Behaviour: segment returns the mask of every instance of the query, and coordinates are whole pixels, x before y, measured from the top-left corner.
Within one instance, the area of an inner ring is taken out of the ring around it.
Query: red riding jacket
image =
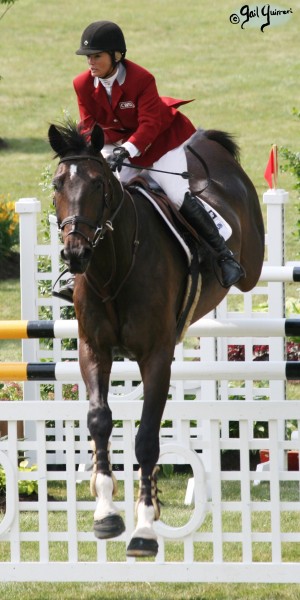
[[[159,96],[154,76],[145,69],[127,59],[120,65],[117,79],[113,82],[111,104],[104,88],[101,83],[95,89],[94,80],[89,70],[82,73],[75,78],[73,83],[77,97],[81,124],[84,132],[90,131],[96,122],[104,129],[105,144],[114,143],[120,144],[126,141],[133,143],[140,151],[141,155],[130,160],[133,164],[144,166],[149,166],[170,150],[176,148],[191,136],[196,130],[188,118],[176,109],[181,105],[190,102]]]

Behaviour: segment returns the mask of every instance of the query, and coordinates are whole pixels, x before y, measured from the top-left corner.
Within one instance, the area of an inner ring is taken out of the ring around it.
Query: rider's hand
[[[115,170],[121,171],[124,160],[125,160],[130,156],[129,152],[123,147],[122,146],[114,148],[113,152],[107,156],[106,160],[112,171],[117,171]]]

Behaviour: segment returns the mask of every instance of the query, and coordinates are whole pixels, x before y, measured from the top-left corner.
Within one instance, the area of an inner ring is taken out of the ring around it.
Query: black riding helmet
[[[90,24],[83,32],[81,38],[81,43],[80,47],[76,52],[77,55],[88,55],[102,51],[109,52],[114,60],[120,60],[125,57],[126,51],[126,46],[123,33],[119,26],[113,22],[107,21],[97,21]],[[122,55],[117,59],[114,52],[118,52]]]

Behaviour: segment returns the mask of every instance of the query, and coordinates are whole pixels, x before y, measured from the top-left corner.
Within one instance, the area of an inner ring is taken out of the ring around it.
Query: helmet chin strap
[[[108,72],[102,79],[106,79],[110,77],[114,72],[118,65],[121,59],[120,60],[116,60],[115,57],[115,52],[113,51],[109,52],[109,53],[111,57],[112,63],[111,69]]]
[[[107,79],[112,75],[113,75],[116,68],[118,64],[118,63],[113,61],[111,69],[110,69],[106,75],[101,77],[101,79]]]

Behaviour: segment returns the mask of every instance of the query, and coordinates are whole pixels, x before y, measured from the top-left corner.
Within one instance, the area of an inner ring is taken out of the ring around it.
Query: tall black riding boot
[[[228,288],[241,279],[245,274],[243,269],[234,258],[232,253],[226,245],[224,239],[220,234],[213,220],[207,212],[199,199],[189,192],[187,192],[184,197],[184,201],[180,209],[181,214],[192,226],[208,243],[217,254],[217,262],[221,270],[222,278],[221,284],[224,288]]]

